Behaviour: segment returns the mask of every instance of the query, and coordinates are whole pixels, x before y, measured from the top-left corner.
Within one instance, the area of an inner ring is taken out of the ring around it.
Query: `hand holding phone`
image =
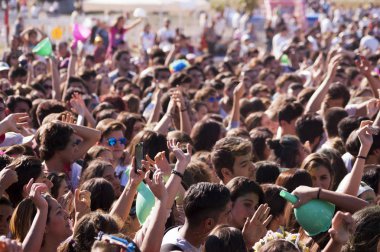
[[[135,147],[135,173],[138,173],[138,171],[143,169],[142,166],[142,160],[144,159],[143,142],[139,142]]]

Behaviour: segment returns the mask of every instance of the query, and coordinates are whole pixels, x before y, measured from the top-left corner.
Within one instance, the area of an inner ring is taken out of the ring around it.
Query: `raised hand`
[[[62,115],[60,121],[64,123],[73,124],[77,123],[76,122],[74,116],[73,117],[72,113],[68,112],[63,114]]]
[[[372,72],[372,67],[370,63],[364,56],[360,56],[359,59],[355,60],[355,63],[361,74],[365,76],[370,76]]]
[[[149,176],[152,171],[149,171],[149,172],[145,174],[145,181],[148,186],[157,199],[161,201],[166,200],[168,196],[167,190],[166,190],[162,175],[162,172],[161,172],[157,170],[157,171],[154,172],[152,179],[149,178]]]
[[[169,163],[166,157],[166,155],[165,151],[164,151],[157,153],[153,161],[148,155],[146,155],[146,159],[149,163],[152,166],[158,169],[165,174],[169,174],[171,172],[171,168]]]
[[[337,68],[338,67],[340,62],[343,57],[342,55],[338,54],[332,58],[328,65],[328,72],[330,76],[335,76]]]
[[[366,103],[367,116],[370,118],[373,118],[378,112],[380,108],[380,100],[375,98],[371,99]]]
[[[185,100],[183,96],[183,94],[179,87],[178,86],[174,92],[173,90],[171,97],[173,100],[176,106],[181,110],[186,108],[186,105]]]
[[[345,244],[349,239],[350,235],[353,231],[354,227],[354,220],[351,215],[350,213],[344,213],[340,211],[338,211],[332,220],[332,226],[329,230],[330,237],[336,242],[340,244]]]
[[[72,192],[70,191],[68,191],[68,192],[57,199],[58,202],[62,207],[64,209],[68,212],[70,212],[72,208],[73,200],[74,197]]]
[[[79,115],[84,115],[86,110],[86,106],[80,93],[74,93],[70,101],[71,106],[73,111],[74,112]]]
[[[18,176],[15,170],[15,166],[14,165],[10,165],[1,170],[0,173],[0,192],[2,193],[12,185],[18,181]]]
[[[28,123],[29,117],[27,113],[14,113],[9,115],[0,122],[0,124],[4,124],[5,128],[5,129],[7,132],[11,132],[20,133],[20,131],[24,128],[28,126]]]
[[[179,144],[180,143],[175,141],[177,140],[169,140],[168,143],[168,149],[174,153],[177,160],[177,166],[180,166],[180,168],[184,170],[191,160],[191,151],[190,144],[187,144],[187,152],[185,153],[180,149]],[[178,170],[179,167],[177,167]]]
[[[21,252],[23,251],[21,243],[18,242],[18,241],[7,238],[4,236],[0,236],[0,252]]]
[[[128,182],[131,186],[136,188],[143,180],[147,172],[148,171],[150,170],[150,166],[148,161],[142,160],[143,170],[138,170],[136,174],[135,167],[135,157],[132,157],[132,168],[130,169],[129,180]]]
[[[244,239],[246,243],[247,247],[253,247],[253,245],[263,237],[264,237],[267,231],[267,227],[270,222],[272,218],[272,215],[269,215],[270,211],[270,209],[267,204],[263,204],[259,206],[259,207],[251,218],[247,218],[242,231]]]
[[[233,92],[234,97],[238,99],[240,99],[244,96],[245,90],[245,82],[243,79],[235,88]]]
[[[35,205],[37,209],[46,209],[48,208],[48,204],[44,197],[43,196],[44,193],[48,192],[48,187],[43,183],[33,183],[33,179],[31,179],[27,185],[25,190],[29,190],[29,197],[33,202]]]
[[[366,125],[366,126],[360,128],[357,132],[359,140],[361,144],[361,148],[363,149],[368,153],[372,145],[373,141],[373,133],[370,129],[370,125]]]

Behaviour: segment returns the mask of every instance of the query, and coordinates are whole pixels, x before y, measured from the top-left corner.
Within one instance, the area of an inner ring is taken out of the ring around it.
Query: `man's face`
[[[243,176],[244,177],[249,178],[253,178],[254,174],[254,165],[252,161],[251,160],[251,153],[248,154],[240,156],[236,156],[235,159],[233,167],[233,171],[232,173],[233,177]]]
[[[14,113],[29,113],[30,109],[31,109],[27,103],[25,102],[18,102],[15,107],[14,109]]]
[[[123,53],[118,62],[118,67],[122,70],[126,71],[129,70],[130,64],[130,55],[126,53]]]
[[[120,139],[124,138],[124,135],[122,131],[120,130],[115,130],[117,131],[113,131],[109,134],[103,137],[102,142],[101,140],[101,145],[106,147],[110,149],[112,152],[114,160],[119,160],[123,155],[124,150],[126,146],[124,146],[126,145],[121,143]],[[111,138],[115,138],[117,140],[115,145],[111,146],[109,143],[109,139]]]

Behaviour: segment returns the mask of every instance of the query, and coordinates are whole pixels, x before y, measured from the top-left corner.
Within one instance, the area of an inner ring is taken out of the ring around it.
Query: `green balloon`
[[[294,212],[297,222],[299,223],[309,236],[314,236],[320,233],[327,231],[331,225],[331,222],[335,212],[335,205],[326,201],[314,199],[303,205],[298,208],[294,208]],[[282,190],[279,195],[284,198],[288,201],[294,204],[298,201],[298,198],[294,195],[286,191]]]
[[[52,54],[52,45],[49,38],[46,38],[41,41],[33,48],[32,52],[40,56],[45,56],[43,57],[51,56]]]
[[[142,226],[145,222],[145,221],[149,215],[155,203],[155,198],[153,194],[146,184],[142,182],[141,182],[137,189],[138,192],[136,200],[136,214],[139,221]]]

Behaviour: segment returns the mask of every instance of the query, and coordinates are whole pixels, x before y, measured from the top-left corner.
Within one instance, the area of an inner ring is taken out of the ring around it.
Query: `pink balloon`
[[[74,24],[73,31],[73,36],[76,41],[81,41],[83,42],[87,40],[91,34],[91,30],[89,28],[85,27],[82,25],[78,24]]]

